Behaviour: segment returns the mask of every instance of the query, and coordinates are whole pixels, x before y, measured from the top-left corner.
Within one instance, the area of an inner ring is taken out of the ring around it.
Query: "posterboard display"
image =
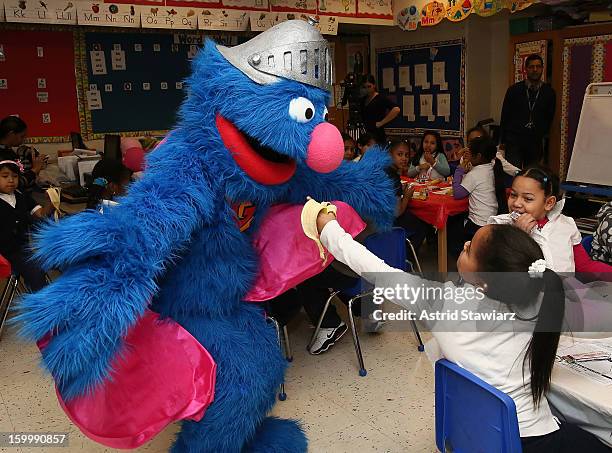
[[[607,186],[612,186],[612,152],[610,152],[609,138],[612,131],[612,82],[589,85],[586,90],[567,176],[567,181]]]
[[[79,131],[79,120],[75,70],[73,33],[62,31],[37,31],[22,29],[17,30],[5,29],[0,35],[0,117],[17,114],[28,124],[28,134],[31,142],[58,142],[67,141],[71,131]]]
[[[454,40],[401,47],[377,49],[377,84],[380,95],[386,96],[400,108],[401,114],[385,128],[391,135],[404,135],[419,134],[426,130],[437,130],[444,136],[463,136],[465,92],[464,77],[465,71],[464,40]]]
[[[202,32],[188,32],[132,33],[108,33],[84,32],[82,48],[83,74],[83,94],[86,135],[95,137],[107,133],[161,133],[172,128],[176,122],[178,109],[184,98],[187,87],[184,80],[191,72],[191,63],[205,39]],[[215,37],[215,41],[234,46],[240,38],[228,35]]]

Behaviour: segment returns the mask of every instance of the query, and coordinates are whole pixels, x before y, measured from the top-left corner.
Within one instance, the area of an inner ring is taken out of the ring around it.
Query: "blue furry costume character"
[[[217,365],[215,399],[200,422],[184,422],[172,449],[177,452],[303,452],[308,443],[297,421],[265,417],[275,402],[275,392],[283,379],[286,363],[280,351],[274,327],[267,323],[259,305],[241,301],[257,274],[257,257],[249,241],[270,204],[281,202],[303,203],[308,195],[324,200],[341,199],[383,228],[390,226],[395,202],[391,183],[382,169],[387,163],[384,153],[370,152],[371,156],[357,164],[331,165],[324,148],[330,125],[325,122],[328,87],[331,77],[327,43],[313,26],[299,20],[281,24],[238,47],[225,48],[208,41],[193,64],[193,75],[188,79],[189,94],[181,109],[180,122],[165,142],[148,156],[145,177],[132,185],[120,204],[104,215],[89,210],[44,228],[38,238],[38,256],[47,268],[61,268],[64,274],[44,290],[24,298],[19,319],[28,338],[39,339],[52,330],[54,337],[42,355],[65,400],[82,394],[109,376],[109,362],[122,348],[122,338],[152,301],[151,309],[182,324],[211,354]],[[248,202],[254,212],[242,233],[231,205]]]

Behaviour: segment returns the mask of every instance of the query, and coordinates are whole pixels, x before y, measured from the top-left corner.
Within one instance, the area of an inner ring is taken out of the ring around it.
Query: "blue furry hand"
[[[113,269],[91,264],[69,270],[52,284],[38,292],[24,297],[19,307],[21,313],[15,319],[21,326],[21,334],[27,338],[37,341],[52,332],[52,339],[42,353],[45,366],[53,376],[64,398],[68,400],[94,388],[108,376],[111,361],[120,350],[122,338],[143,313],[153,292],[153,288],[139,292],[136,288],[146,288],[146,285],[139,285],[134,281],[115,274]]]

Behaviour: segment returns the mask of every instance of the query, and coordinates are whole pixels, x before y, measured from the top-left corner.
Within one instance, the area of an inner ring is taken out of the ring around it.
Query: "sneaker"
[[[317,355],[327,351],[331,347],[346,333],[348,329],[345,323],[341,321],[340,325],[334,328],[320,328],[318,334],[309,350],[310,354]]]

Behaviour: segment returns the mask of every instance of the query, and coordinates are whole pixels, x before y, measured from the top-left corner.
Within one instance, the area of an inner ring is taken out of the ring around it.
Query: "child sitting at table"
[[[455,199],[463,199],[469,197],[469,212],[467,220],[463,223],[460,219],[449,224],[449,248],[457,257],[461,249],[463,242],[470,240],[479,228],[485,225],[490,217],[498,214],[507,212],[507,205],[505,196],[504,177],[501,162],[495,158],[497,150],[495,144],[487,137],[477,137],[470,142],[468,150],[464,153],[461,165],[457,167],[453,179],[453,195]]]
[[[559,178],[548,169],[536,166],[525,169],[514,178],[508,201],[508,207],[511,213],[491,217],[487,222],[491,224],[511,224],[527,232],[540,245],[549,268],[557,272],[575,272],[574,247],[581,246],[581,236],[573,219],[561,214],[565,202],[559,191]]]
[[[410,150],[409,144],[404,141],[397,140],[392,142],[389,148],[393,164],[387,171],[388,174],[393,181],[398,199],[398,203],[394,225],[405,229],[407,237],[411,242],[417,253],[426,236],[428,229],[428,224],[424,222],[410,212],[407,208],[415,189],[410,185],[401,181],[402,171],[407,169]]]
[[[354,139],[349,135],[345,133],[342,133],[342,136],[344,144],[344,160],[352,160],[356,157],[357,151],[356,143]]]
[[[357,151],[358,149],[357,156],[352,160],[356,162],[360,161],[369,148],[377,144],[377,143],[373,136],[368,133],[363,133],[365,134],[360,135],[357,141]]]
[[[546,397],[551,385],[551,378],[563,322],[565,301],[563,285],[558,275],[543,266],[543,254],[537,243],[524,232],[506,225],[487,225],[478,231],[471,242],[467,242],[456,265],[463,279],[462,292],[470,290],[482,293],[483,299],[465,301],[460,306],[471,311],[488,310],[513,312],[536,311],[535,319],[518,321],[516,326],[509,326],[501,322],[483,325],[475,331],[474,321],[460,319],[452,326],[435,328],[437,321],[428,321],[427,326],[436,342],[441,356],[456,363],[511,397],[515,404],[523,453],[573,453],[578,452],[601,453],[612,451],[591,434],[570,423],[559,423],[553,416]],[[336,259],[346,264],[355,272],[384,292],[387,299],[413,312],[427,311],[431,315],[457,310],[457,301],[450,299],[430,300],[426,298],[392,299],[386,290],[423,287],[453,293],[460,288],[451,282],[440,283],[420,278],[389,266],[356,241],[340,227],[333,214],[321,211],[316,219],[321,242]],[[417,317],[417,321],[422,323],[423,317]]]
[[[87,209],[94,209],[115,204],[114,197],[123,195],[131,180],[132,172],[119,161],[114,159],[101,159],[94,167],[92,171],[92,182],[88,188],[88,194]]]
[[[411,162],[408,172],[408,177],[416,177],[420,179],[444,179],[450,175],[450,169],[443,148],[441,137],[436,131],[429,131],[424,133],[419,150],[414,158]]]
[[[20,162],[14,159],[14,153],[9,150],[1,150],[0,155],[0,254],[10,262],[14,274],[22,278],[27,288],[32,291],[37,291],[46,285],[46,275],[36,262],[31,260],[31,252],[29,246],[29,233],[34,222],[51,214],[52,210],[51,203],[43,207],[35,203],[29,194],[18,190],[19,178],[23,168]]]

